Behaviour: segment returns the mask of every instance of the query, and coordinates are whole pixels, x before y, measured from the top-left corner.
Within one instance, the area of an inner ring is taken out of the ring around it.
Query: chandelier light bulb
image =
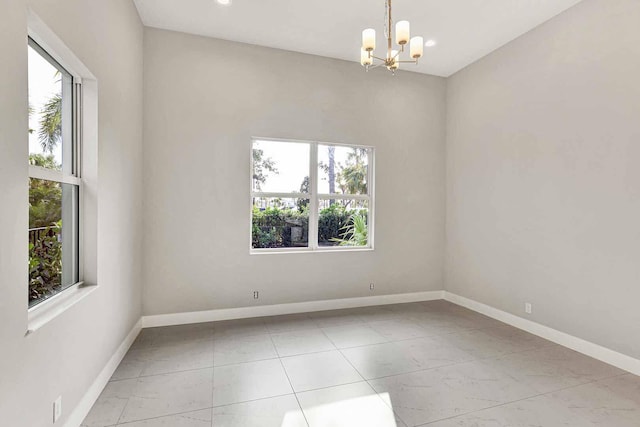
[[[410,25],[409,21],[404,20],[396,23],[396,43],[399,45],[404,45],[408,43],[410,39]]]
[[[419,36],[414,36],[416,37],[411,38],[410,45],[410,55],[412,59],[418,59],[422,57],[424,52],[424,46],[423,37]]]
[[[375,50],[376,44],[376,33],[374,29],[368,28],[370,29],[365,29],[362,33],[362,48],[366,51],[371,51]]]

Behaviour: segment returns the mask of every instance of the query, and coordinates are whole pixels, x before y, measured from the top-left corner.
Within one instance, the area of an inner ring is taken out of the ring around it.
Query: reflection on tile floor
[[[437,427],[479,427],[572,426],[640,427],[640,378],[532,335],[447,302],[434,301],[159,328],[143,330],[84,421],[86,427],[126,426],[131,427],[407,427],[427,425]]]

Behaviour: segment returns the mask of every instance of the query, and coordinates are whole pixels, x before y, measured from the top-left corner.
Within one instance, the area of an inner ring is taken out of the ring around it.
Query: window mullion
[[[320,200],[333,200],[331,199],[340,200],[370,200],[370,195],[350,194],[346,194],[340,193],[338,194],[318,194],[317,197]]]
[[[81,180],[75,176],[64,174],[62,171],[49,169],[38,166],[30,165],[29,168],[29,177],[32,178],[56,182],[81,186]]]
[[[309,234],[308,238],[309,240],[308,245],[310,249],[314,250],[318,248],[318,196],[317,198],[318,190],[318,142],[311,143],[310,152],[310,188],[311,196],[309,206],[309,226],[308,230]]]
[[[367,155],[368,160],[367,171],[367,195],[369,196],[368,205],[368,221],[367,226],[368,242],[368,246],[373,249],[374,241],[374,227],[375,203],[374,174],[373,174],[375,158],[374,157],[374,153],[372,148],[367,148]]]
[[[252,192],[251,195],[252,198],[286,198],[288,199],[290,198],[297,199],[295,198],[308,199],[311,197],[311,193],[298,193],[294,192],[290,193],[268,192]]]
[[[82,167],[81,163],[82,155],[82,85],[74,78],[72,92],[73,99],[72,106],[72,116],[73,134],[72,138],[73,148],[73,174],[80,179],[82,176]]]

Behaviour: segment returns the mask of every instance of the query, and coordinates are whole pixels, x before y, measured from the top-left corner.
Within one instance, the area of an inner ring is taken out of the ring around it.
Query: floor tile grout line
[[[215,360],[213,365],[190,369],[185,369],[163,372],[147,375],[139,375],[135,377],[125,378],[121,378],[114,380],[108,382],[114,382],[138,378],[142,378],[160,375],[163,375],[180,372],[184,372],[223,366],[227,366],[260,361],[265,360],[271,360],[275,357],[265,358],[233,363],[227,363],[220,365],[215,365]],[[333,344],[336,349],[345,350],[388,344],[422,340],[427,339],[437,336],[427,336],[407,338],[396,340],[390,340],[379,343],[367,344],[350,347],[342,347],[338,348],[335,344],[321,328],[319,328],[325,336]],[[537,351],[541,347],[506,352],[497,356],[477,357],[474,356],[472,360],[489,360],[506,357],[514,354],[518,354],[533,351]],[[323,350],[311,352],[286,355],[279,355],[276,357],[292,357],[309,354],[325,352],[331,350]],[[449,344],[450,346],[462,351],[467,352],[462,348],[454,344]],[[543,347],[549,347],[557,344],[551,342]],[[250,335],[253,336],[260,336],[264,334]],[[275,345],[271,337],[271,342]],[[215,348],[215,338],[213,344]],[[440,365],[443,366],[450,366],[448,365]],[[463,362],[456,363],[465,363]]]
[[[382,398],[378,392],[369,382],[364,376],[353,364],[347,357],[343,354],[341,349],[337,350],[340,352],[343,357],[363,379],[364,381],[374,392],[377,395],[384,405],[390,409],[394,415],[401,419],[404,424],[408,425],[399,415],[394,409],[394,408],[389,406],[386,401]]]
[[[111,380],[107,383],[116,383],[120,382],[140,379],[145,378],[149,378],[174,374],[205,370],[224,366],[232,366],[228,365],[214,366],[209,366],[189,369],[185,369],[165,372],[147,375],[140,375],[133,377],[126,378],[122,378],[115,380]],[[251,363],[249,362],[241,362],[236,364],[247,363]]]
[[[214,408],[213,403],[213,369],[211,366],[210,368],[194,369],[195,370],[179,371],[180,372],[189,372],[199,370],[212,369],[212,394],[211,398],[212,406],[208,407],[175,413],[172,413],[155,417],[148,418],[149,419],[154,419],[169,416],[178,415],[186,413],[209,409],[210,408]],[[120,423],[122,416],[130,402],[132,396],[129,396],[126,403],[121,412],[115,425],[116,426],[123,424],[124,425],[138,421],[147,420],[147,418],[138,420],[132,420],[124,423]],[[132,378],[127,380],[136,380],[136,383],[134,389],[137,387],[139,378],[149,378],[147,377],[140,377],[136,378]],[[159,376],[158,374],[153,376]],[[162,375],[167,375],[165,374],[159,374]]]
[[[206,366],[188,369],[173,370],[169,371],[135,376],[131,377],[114,379],[109,381],[109,383],[114,383],[131,380],[154,377],[201,370],[246,364],[262,361],[273,360],[280,358],[288,358],[329,352],[339,350],[349,350],[370,347],[378,345],[391,344],[399,342],[405,342],[415,340],[419,340],[426,337],[422,337],[403,340],[385,342],[352,347],[335,347],[335,345],[325,333],[325,336],[335,348],[327,350],[321,350],[302,353],[298,353],[289,355],[279,355],[275,357],[271,357],[217,365],[214,364],[210,366]],[[507,353],[497,356],[479,358],[475,357],[471,359],[446,365],[442,365],[430,368],[426,368],[405,372],[407,373],[433,369],[446,366],[450,366],[462,363],[479,360],[492,360],[515,354],[538,350],[539,348],[534,349],[528,349],[515,352]],[[386,375],[386,376],[371,378],[374,379],[385,378],[390,376],[401,375],[399,374]],[[450,345],[458,350],[465,351],[456,346]],[[275,343],[271,340],[274,345],[275,348]],[[276,354],[278,352],[276,347]]]
[[[389,322],[401,320],[402,321],[408,321],[421,327],[418,321],[419,320],[412,316],[417,314],[410,315],[400,314],[396,316],[382,320],[377,319],[373,320],[368,320],[356,314],[350,315],[358,318],[361,322],[348,322],[344,324],[340,324],[331,326],[323,326],[314,319],[312,318],[308,318],[314,323],[314,328],[304,328],[306,329],[327,328],[343,326],[347,324],[367,324],[369,327],[371,323]],[[502,322],[496,321],[500,325],[494,325],[475,327],[470,328],[458,325],[462,329],[459,331],[451,332],[447,332],[436,334],[438,336],[469,331],[505,327],[511,327],[511,326]],[[265,320],[261,320],[260,324],[265,326],[266,333],[270,333],[274,334],[298,331],[305,330],[303,329],[294,329],[283,331],[270,331],[268,325],[270,324]],[[223,322],[230,322],[243,319],[230,319]],[[215,338],[215,327],[212,327],[214,336]],[[265,318],[274,317],[280,317],[276,315],[277,316],[268,316]],[[255,335],[253,333],[247,336]],[[198,338],[201,339],[209,339],[207,338]],[[440,311],[436,311],[438,314]]]
[[[370,387],[379,395],[379,393],[370,381],[394,377],[416,373],[425,371],[429,371],[441,368],[444,368],[472,362],[490,360],[499,360],[498,356],[493,358],[475,359],[439,366],[407,372],[369,379],[365,378],[365,380]],[[532,398],[547,394],[553,393],[567,389],[603,380],[602,379],[585,382],[581,384],[535,395],[498,405],[492,406],[495,407],[502,406],[502,405]],[[409,425],[395,410],[392,406],[390,409],[407,425]],[[515,380],[517,380],[507,373],[501,370],[500,373],[504,374]],[[464,414],[456,415],[457,416],[470,414],[478,411],[472,411]],[[352,363],[353,368],[364,378],[363,376]],[[351,361],[343,354],[343,355],[351,365]],[[517,354],[515,353],[508,353],[499,357],[512,354]],[[423,426],[427,424],[421,424],[415,427]],[[493,408],[492,407],[480,409],[481,410]],[[525,350],[522,352],[530,351],[534,351],[532,350]],[[454,418],[454,417],[445,418],[445,419]],[[338,350],[342,353],[342,349]],[[431,424],[432,422],[426,423]],[[437,420],[436,422],[441,420]]]
[[[237,402],[220,405],[214,405],[192,410],[178,412],[138,419],[116,424],[111,424],[104,427],[121,426],[119,425],[125,426],[131,423],[156,419],[172,416],[180,415],[192,412],[204,411],[209,409],[213,410],[217,408],[232,406],[266,400],[288,396],[295,396],[301,411],[304,416],[304,413],[297,397],[297,394],[332,388],[338,386],[326,386],[298,392],[293,391],[290,393],[280,394],[268,397],[264,397],[253,399],[239,401]],[[358,381],[337,385],[339,386],[357,384],[367,381]],[[305,420],[306,422],[306,415]]]
[[[489,329],[506,328],[504,327],[514,328],[511,326],[504,323],[500,325],[495,325],[476,328],[465,328],[459,331],[439,333],[435,334],[429,334],[422,336],[395,340],[387,338],[387,342],[398,342],[407,341],[424,338],[433,338],[446,337],[452,335],[457,335],[477,331],[481,331]],[[323,327],[321,326],[317,328],[305,329],[306,330],[320,329],[321,330],[329,328],[353,325],[350,322],[349,324],[339,325],[328,327]],[[299,332],[304,330],[292,330],[287,332],[269,333],[274,335],[283,334],[289,332]],[[367,344],[359,346],[349,347],[347,348],[355,348],[381,344],[385,343],[376,343],[372,344]],[[402,318],[416,324],[419,328],[424,329],[420,324],[411,319]],[[370,327],[369,323],[378,323],[376,322],[364,322],[363,324]],[[555,344],[556,343],[550,342],[547,346]],[[521,351],[527,351],[528,349]],[[537,337],[542,339],[541,337]]]
[[[539,350],[539,348],[534,349],[529,349],[511,353],[506,353],[501,355],[482,358],[474,358],[457,362],[426,368],[423,368],[409,371],[372,378],[366,378],[361,374],[366,381],[383,379],[397,376],[426,371],[429,371],[442,368],[449,367],[472,362],[480,362],[494,360],[499,360],[503,357],[532,351]],[[339,349],[342,354],[342,350],[349,350],[362,347],[353,347],[349,348]],[[465,350],[464,350],[456,346],[451,346],[468,354]],[[343,356],[349,360],[347,356],[343,352]],[[363,347],[367,347],[372,345],[362,346]],[[381,344],[372,344],[376,346]]]
[[[272,345],[278,357],[279,362],[284,372],[297,403],[300,410],[306,423],[308,427],[310,426],[309,422],[296,393],[288,373],[280,356],[276,345],[271,335],[269,335]]]
[[[365,377],[355,366],[342,351],[343,350],[339,349],[338,350],[343,358],[343,359],[347,361],[352,368],[359,374],[363,381],[367,382],[367,380]]]
[[[533,399],[538,397],[545,396],[564,391],[576,388],[595,383],[603,380],[593,380],[587,382],[575,385],[564,387],[551,391],[549,391],[510,401],[480,409],[467,412],[462,414],[458,414],[454,416],[431,421],[421,424],[416,425],[413,427],[421,427],[438,422],[446,420],[453,419],[463,416],[467,416],[475,413],[500,407],[511,404]],[[615,377],[608,377],[613,379]]]
[[[203,411],[211,409],[212,410],[224,407],[237,405],[271,399],[288,396],[293,396],[297,393],[292,392],[290,393],[280,394],[268,397],[257,398],[255,399],[244,400],[237,402],[220,405],[213,405],[197,409],[192,409],[187,411],[183,411],[156,416],[145,418],[137,419],[121,423],[107,425],[110,426],[118,426],[122,425],[125,426],[131,423],[156,419],[173,416],[180,415],[193,412]]]
[[[124,413],[130,402],[131,398],[131,396],[129,396],[128,398],[127,396],[127,401],[120,413],[116,422],[116,425],[118,425]],[[134,391],[137,386],[137,380],[134,389]]]
[[[104,426],[107,427],[125,427],[130,424],[135,423],[163,418],[168,417],[178,416],[194,412],[206,411],[207,410],[211,410],[215,407],[204,407],[206,408],[195,409],[162,415],[128,421],[122,423],[118,423],[113,425]]]
[[[294,391],[295,394],[303,394],[305,393],[318,391],[332,388],[362,383],[367,381],[365,380],[359,380],[357,381],[352,381],[340,384],[324,386],[305,390],[298,391]]]
[[[290,393],[278,394],[273,396],[263,397],[252,399],[244,400],[232,403],[228,403],[220,405],[214,405],[210,408],[214,409],[243,404],[254,402],[282,397],[289,396],[290,396],[296,393],[292,392]]]
[[[393,407],[392,405],[388,405],[386,401],[380,397],[380,394],[376,389],[370,382],[371,381],[365,378],[365,381],[370,388],[378,395],[385,405],[390,408],[394,415],[401,419],[404,424],[408,426],[409,425],[396,411]],[[348,360],[346,356],[344,357]],[[364,378],[362,374],[360,375]],[[356,369],[355,367],[354,365],[354,369]]]
[[[474,358],[457,362],[432,367],[413,370],[405,372],[367,379],[367,381],[372,380],[377,380],[382,379],[419,372],[428,371],[474,362],[500,361],[502,358],[506,357],[540,350],[540,348],[536,348],[534,349],[530,349],[518,351],[517,352],[505,353],[501,355],[481,358]],[[517,380],[505,371],[500,370],[500,372],[516,380]],[[619,375],[618,373],[617,375],[605,378],[612,378]],[[457,347],[454,347],[462,351],[465,351]],[[600,381],[601,379],[593,381]],[[545,348],[550,346],[546,346]]]
[[[371,385],[362,373],[358,370],[343,352],[343,349],[337,348],[337,351],[340,353],[344,360],[346,360],[349,364],[360,376],[364,382],[366,382],[377,395],[379,395],[377,392]],[[384,402],[384,399],[381,399],[385,405],[386,405],[386,402]],[[330,339],[328,336],[326,338]]]
[[[310,352],[306,353],[296,354],[294,355],[280,356],[281,359],[286,359],[299,357],[311,355],[318,355],[318,354],[334,352],[339,351],[339,349],[335,348],[332,349],[324,350]]]
[[[327,350],[323,350],[287,355],[257,359],[218,365],[205,366],[196,368],[175,370],[151,374],[128,377],[109,380],[109,383],[114,383],[142,378],[146,378],[173,374],[215,368],[239,365],[262,361],[273,360],[280,358],[287,358],[307,355],[310,354],[316,354],[338,350],[336,348]]]
[[[215,365],[215,360],[212,366],[201,367],[197,368],[170,371],[147,375],[139,375],[135,377],[125,378],[121,378],[114,380],[108,382],[115,382],[140,378],[144,378],[198,370],[249,363],[260,361],[271,360],[276,358],[265,358],[221,365]],[[496,356],[480,357],[474,357],[468,360],[440,366],[405,372],[405,373],[418,372],[424,370],[435,369],[441,367],[478,360],[491,360],[498,359],[512,355],[533,351],[538,351],[540,347],[533,348],[504,353]],[[401,342],[416,341],[422,339],[428,339],[435,336],[430,336],[416,337],[398,340],[393,340],[380,343],[367,344],[359,346],[338,348],[335,344],[321,328],[319,329],[325,337],[334,345],[335,349],[346,350]],[[279,355],[276,357],[292,357],[318,353],[333,350],[322,350],[312,352],[295,354],[284,356]],[[454,344],[449,344],[451,346],[468,354],[466,350]],[[387,376],[372,378],[370,379],[375,379],[384,378],[402,374],[392,374]],[[547,345],[543,346],[543,348],[549,347],[557,344],[551,342]],[[270,336],[274,348],[276,346],[270,333],[265,334]],[[257,334],[249,336],[260,336],[264,334]],[[213,342],[215,353],[215,338]]]
[[[382,399],[377,391],[369,382],[365,377],[346,356],[342,351],[344,349],[338,349],[339,354],[340,353],[344,360],[346,360],[349,364],[360,376],[363,380],[376,394],[380,399],[385,406],[389,407],[386,402]],[[394,415],[397,415],[394,409],[390,408]],[[401,421],[406,424],[404,420]]]
[[[337,348],[337,349],[345,360],[349,363],[352,367],[360,376],[367,385],[371,388],[382,403],[384,405],[391,410],[394,415],[399,417],[406,426],[407,424],[396,412],[392,407],[389,407],[385,401],[379,394],[377,391],[369,382],[364,376],[353,364],[344,354],[341,348]],[[326,337],[326,334],[323,330],[323,332]],[[330,338],[327,336],[328,340]]]

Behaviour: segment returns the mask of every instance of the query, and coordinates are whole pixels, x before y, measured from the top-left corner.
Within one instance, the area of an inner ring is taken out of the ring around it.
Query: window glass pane
[[[309,199],[299,199],[291,198],[287,199],[275,198],[254,198],[252,212],[252,245],[253,249],[264,248],[279,248],[308,247],[308,239]]]
[[[285,193],[298,192],[308,193],[310,145],[303,143],[293,143],[274,141],[255,141],[253,145],[253,178],[252,183],[254,191]]]
[[[78,282],[78,204],[79,190],[76,185],[64,184],[52,181],[30,178],[29,195],[29,307],[33,306]]]
[[[368,149],[364,148],[326,145],[318,145],[318,194],[342,194],[367,195],[368,157]]]
[[[318,244],[320,247],[333,246],[368,246],[368,230],[369,216],[368,201],[348,199],[344,200],[339,200],[320,199],[319,204],[318,231]]]
[[[28,46],[28,82],[29,104],[29,164],[62,171],[69,174],[73,173],[71,134],[71,99],[72,81],[71,77],[63,68],[53,65],[53,60],[45,58],[36,48]]]

